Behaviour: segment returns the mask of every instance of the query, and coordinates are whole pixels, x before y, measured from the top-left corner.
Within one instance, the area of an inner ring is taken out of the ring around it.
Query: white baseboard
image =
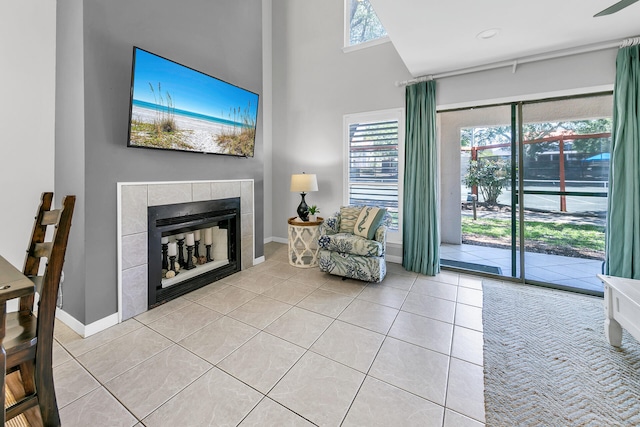
[[[118,312],[85,326],[85,332],[84,337],[87,337],[106,329],[117,324],[118,324]]]
[[[63,310],[57,307],[55,314],[56,318],[62,321],[66,325],[80,335],[84,336],[85,325]]]
[[[265,244],[273,242],[280,243],[288,244],[288,239],[286,238],[277,237],[271,236],[272,237],[265,238],[264,241]]]
[[[386,250],[385,259],[390,262],[402,264],[402,260],[403,248],[402,244],[396,243],[387,242],[387,246]],[[395,255],[391,254],[394,253]]]
[[[265,262],[265,256],[260,256],[262,257],[256,258],[254,259],[253,264],[254,266]]]
[[[402,264],[402,257],[399,256],[389,255],[388,254],[384,256],[386,261],[395,263]]]
[[[88,325],[85,325],[63,310],[58,308],[56,311],[56,318],[57,318],[68,326],[73,330],[84,338],[88,337],[99,332],[117,324],[118,322],[118,313],[115,313]]]

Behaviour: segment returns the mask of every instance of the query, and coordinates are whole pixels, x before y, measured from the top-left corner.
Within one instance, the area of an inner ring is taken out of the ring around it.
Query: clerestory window
[[[377,44],[388,40],[387,32],[381,23],[372,6],[369,0],[345,0],[345,47],[365,44]]]

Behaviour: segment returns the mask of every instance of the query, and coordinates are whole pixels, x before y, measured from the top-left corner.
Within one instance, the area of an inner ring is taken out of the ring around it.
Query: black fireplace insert
[[[148,207],[148,309],[155,307],[241,270],[241,242],[240,197],[232,198],[175,204]],[[178,264],[177,258],[183,260],[193,254],[194,245],[198,247],[195,252],[200,253],[201,257],[192,257],[198,262],[197,269],[192,262],[187,267],[187,261],[174,272],[167,274],[167,241],[179,243],[172,248],[179,251],[178,256],[174,256],[174,262]],[[223,247],[216,247],[219,259],[210,259],[211,241],[207,248],[204,239],[207,234],[211,237],[211,230],[216,230],[218,236],[222,233],[222,238],[217,241],[216,245],[226,245],[226,254]],[[187,243],[191,243],[189,237],[193,239],[194,234],[201,237],[189,249],[188,256],[184,240],[176,240],[187,235]]]

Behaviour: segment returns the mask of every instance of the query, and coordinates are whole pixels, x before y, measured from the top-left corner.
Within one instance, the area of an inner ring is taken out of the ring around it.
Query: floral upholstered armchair
[[[368,206],[342,206],[340,211],[325,219],[320,227],[319,248],[319,267],[321,271],[340,276],[371,282],[381,282],[386,274],[385,252],[387,227],[391,224],[391,217],[385,209]]]

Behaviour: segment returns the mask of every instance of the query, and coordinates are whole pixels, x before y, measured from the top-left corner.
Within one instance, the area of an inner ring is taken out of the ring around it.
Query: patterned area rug
[[[484,366],[486,426],[640,426],[640,344],[625,331],[620,349],[610,346],[604,335],[603,299],[537,287],[484,280],[483,285]]]

